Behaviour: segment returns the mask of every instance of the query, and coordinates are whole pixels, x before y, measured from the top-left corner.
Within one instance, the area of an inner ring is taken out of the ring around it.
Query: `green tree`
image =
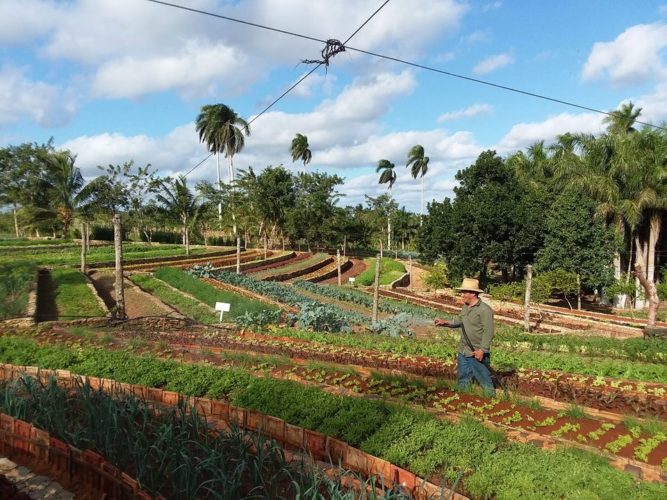
[[[578,190],[571,189],[566,191],[553,201],[548,211],[544,228],[545,233],[544,246],[537,252],[536,269],[540,272],[561,270],[579,276],[582,284],[589,289],[608,286],[613,282],[612,262],[616,244],[613,229],[605,225],[603,221],[595,217],[595,202]]]
[[[291,143],[290,151],[292,158],[293,162],[298,160],[303,162],[304,166],[304,173],[306,172],[305,168],[307,164],[311,162],[312,157],[312,153],[310,149],[307,136],[297,133]]]
[[[160,190],[156,195],[156,200],[161,204],[163,209],[181,224],[182,236],[182,242],[187,256],[190,250],[190,229],[202,210],[202,205],[200,201],[200,197],[191,192],[187,185],[187,179],[183,176],[179,176],[175,179],[167,178],[159,182]]]
[[[423,146],[417,144],[410,149],[406,166],[411,169],[411,176],[415,179],[419,176],[421,179],[421,190],[420,213],[420,226],[422,225],[424,212],[424,177],[428,170],[428,165],[430,158],[426,156]]]
[[[376,168],[376,173],[381,172],[379,180],[379,184],[388,184],[388,189],[391,191],[393,185],[397,179],[397,175],[394,169],[395,168],[395,164],[385,159],[380,159]],[[387,213],[387,250],[391,250],[391,241],[392,237],[391,222],[392,213],[391,211]]]
[[[74,166],[75,162],[75,157],[68,151],[60,151],[50,154],[46,159],[46,165],[49,181],[49,192],[50,201],[56,217],[62,225],[63,237],[68,235],[70,226],[74,219],[77,209],[77,195],[84,185],[84,180],[79,168]]]
[[[250,136],[250,128],[248,122],[227,106],[223,104],[204,105],[196,120],[196,129],[202,142],[206,143],[210,152],[216,152],[218,180],[219,189],[221,184],[219,162],[219,154],[224,153],[229,160],[228,169],[230,186],[234,183],[233,157],[242,150],[245,144],[244,136]],[[234,234],[237,234],[234,211],[232,206],[232,213]],[[222,218],[222,206],[219,204],[219,218]]]
[[[304,239],[309,250],[314,246],[319,249],[328,242],[335,239],[336,205],[341,194],[336,191],[336,187],[344,182],[339,176],[321,173],[307,174],[300,173],[296,178],[295,187],[295,202],[293,208],[286,213],[286,229],[291,241],[296,242]]]

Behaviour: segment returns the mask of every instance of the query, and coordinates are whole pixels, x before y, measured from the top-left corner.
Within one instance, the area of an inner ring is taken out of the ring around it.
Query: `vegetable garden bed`
[[[607,498],[662,498],[665,494],[664,486],[644,482],[636,483],[630,475],[613,470],[598,457],[565,449],[547,452],[537,449],[531,445],[508,442],[498,433],[491,432],[467,418],[454,425],[408,408],[398,408],[384,403],[329,395],[313,388],[305,388],[292,382],[267,379],[256,379],[241,371],[155,360],[150,356],[138,358],[126,352],[107,352],[80,348],[73,356],[61,347],[49,346],[34,348],[24,341],[0,338],[3,348],[0,353],[6,359],[9,345],[13,359],[23,365],[30,355],[44,366],[59,366],[95,376],[103,376],[113,370],[115,380],[136,382],[191,394],[228,395],[230,403],[274,415],[296,425],[338,436],[351,443],[360,443],[361,449],[424,475],[446,478],[447,483],[457,482],[473,498],[509,498],[516,487],[513,477],[519,472],[526,481],[521,494],[543,498],[562,498],[574,489],[595,496]],[[544,484],[544,476],[556,474],[560,480]],[[155,394],[168,394],[160,389]]]

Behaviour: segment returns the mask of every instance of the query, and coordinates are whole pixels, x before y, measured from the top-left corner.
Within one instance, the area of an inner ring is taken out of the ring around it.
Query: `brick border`
[[[415,499],[448,498],[455,500],[467,500],[467,497],[447,488],[442,488],[382,459],[366,453],[343,442],[318,432],[290,424],[281,419],[253,410],[234,406],[224,401],[190,397],[171,391],[132,384],[122,383],[109,379],[74,374],[67,370],[53,370],[36,367],[0,364],[0,380],[14,380],[25,374],[35,377],[44,383],[53,377],[61,387],[72,388],[77,383],[89,383],[92,388],[103,390],[113,396],[125,393],[130,393],[151,402],[171,406],[177,405],[180,400],[184,399],[211,423],[217,428],[225,430],[234,425],[246,431],[261,432],[267,437],[273,439],[282,446],[305,452],[317,461],[327,461],[367,477],[375,476],[381,478],[385,486],[400,486],[412,494]],[[85,455],[94,464],[103,462],[104,458],[92,452],[83,452],[82,462],[88,463]],[[0,416],[0,436],[5,428],[3,422],[8,420]],[[78,458],[74,452],[70,452],[70,458]],[[26,440],[21,446],[30,448]],[[100,465],[100,474],[105,474]],[[14,428],[10,437],[14,437]],[[32,427],[27,423],[21,425]]]

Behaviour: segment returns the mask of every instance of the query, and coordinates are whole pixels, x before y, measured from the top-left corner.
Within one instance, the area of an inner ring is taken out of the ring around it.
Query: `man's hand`
[[[437,318],[434,320],[434,324],[437,326],[449,326],[451,321],[443,319],[439,318]]]
[[[484,351],[481,349],[477,349],[472,353],[475,358],[476,359],[481,362],[484,356]]]

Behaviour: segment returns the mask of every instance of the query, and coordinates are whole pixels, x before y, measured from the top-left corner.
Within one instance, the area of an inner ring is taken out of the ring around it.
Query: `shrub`
[[[446,264],[438,262],[439,263],[435,263],[430,272],[426,276],[424,281],[427,286],[431,289],[439,289],[443,288],[447,285],[448,281],[447,270]]]

